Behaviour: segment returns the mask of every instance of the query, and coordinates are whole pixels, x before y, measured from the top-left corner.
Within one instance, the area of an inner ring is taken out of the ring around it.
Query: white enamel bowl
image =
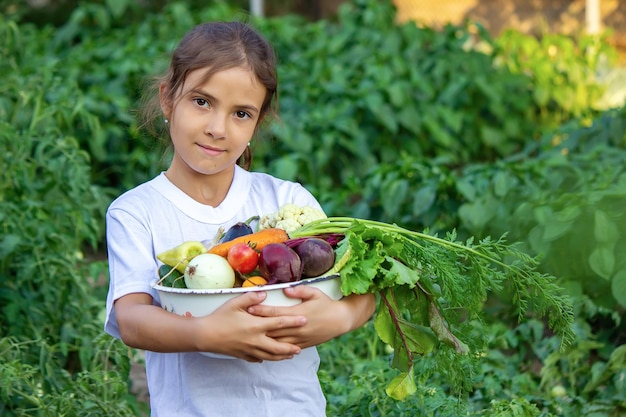
[[[251,287],[244,287],[221,289],[189,289],[166,287],[157,284],[158,280],[152,281],[152,287],[158,291],[162,308],[179,315],[200,317],[210,314],[227,301],[239,295],[252,291],[267,291],[267,297],[261,304],[273,306],[290,306],[299,304],[302,300],[287,297],[283,292],[283,288],[305,285],[320,289],[333,300],[340,300],[343,296],[340,289],[340,274],[300,280],[295,282]]]

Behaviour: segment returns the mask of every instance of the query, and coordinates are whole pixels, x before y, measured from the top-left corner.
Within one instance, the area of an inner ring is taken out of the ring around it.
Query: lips
[[[197,144],[202,151],[206,154],[212,156],[216,156],[220,155],[225,152],[225,150],[207,145]]]

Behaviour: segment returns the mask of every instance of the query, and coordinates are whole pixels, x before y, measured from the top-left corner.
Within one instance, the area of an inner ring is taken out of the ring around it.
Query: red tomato
[[[259,259],[259,253],[254,249],[245,243],[237,243],[230,248],[227,254],[227,260],[233,269],[242,274],[246,274],[254,271],[257,267]]]

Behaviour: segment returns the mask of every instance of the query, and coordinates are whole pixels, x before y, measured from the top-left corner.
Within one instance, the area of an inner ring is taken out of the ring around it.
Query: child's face
[[[203,174],[215,174],[234,166],[250,141],[261,116],[260,110],[266,95],[266,89],[248,69],[237,67],[217,72],[206,81],[202,81],[204,70],[197,70],[190,73],[170,112],[165,111],[165,115],[169,118],[170,132],[175,152],[175,158],[194,171]]]

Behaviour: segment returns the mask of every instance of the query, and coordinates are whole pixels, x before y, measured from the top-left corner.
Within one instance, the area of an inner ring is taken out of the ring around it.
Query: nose
[[[209,115],[207,121],[205,128],[205,134],[211,136],[215,139],[225,138],[226,134],[226,116],[217,112],[216,112]]]

